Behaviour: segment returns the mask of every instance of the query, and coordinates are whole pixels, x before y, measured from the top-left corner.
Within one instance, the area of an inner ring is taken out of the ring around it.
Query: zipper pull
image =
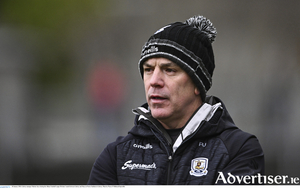
[[[168,158],[169,161],[168,164],[167,179],[167,185],[169,185],[171,177],[171,173],[172,163],[172,157],[171,154]]]

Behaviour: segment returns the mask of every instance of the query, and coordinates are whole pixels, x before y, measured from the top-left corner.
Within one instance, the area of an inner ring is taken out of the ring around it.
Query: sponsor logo
[[[124,170],[126,169],[135,170],[135,169],[146,170],[156,169],[156,164],[154,162],[151,164],[144,164],[132,163],[132,160],[127,160],[129,161],[125,162],[121,169]]]
[[[150,48],[143,51],[141,55],[142,56],[143,56],[150,53],[157,52],[158,51],[158,47],[154,46],[151,46]]]
[[[145,149],[151,149],[154,147],[152,145],[148,143],[149,144],[144,145],[146,146],[135,144],[133,144],[133,147],[143,149],[147,150]]]
[[[208,160],[207,158],[199,157],[201,158],[196,158],[191,161],[191,166],[190,175],[192,175],[198,177],[202,176],[207,175],[208,171],[207,169],[208,167]]]

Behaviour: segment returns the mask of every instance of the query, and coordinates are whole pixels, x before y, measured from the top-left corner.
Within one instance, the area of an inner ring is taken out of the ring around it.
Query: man
[[[233,182],[233,176],[242,178],[246,175],[264,174],[264,158],[262,150],[256,137],[242,131],[235,126],[222,101],[216,97],[205,95],[211,86],[214,67],[214,56],[211,44],[216,36],[216,31],[211,22],[203,16],[195,16],[183,23],[179,22],[167,25],[154,33],[143,47],[139,64],[139,69],[144,82],[147,103],[132,111],[136,114],[135,125],[125,137],[120,137],[114,142],[108,145],[100,155],[94,164],[88,184],[150,184],[154,185],[177,184],[226,184],[229,177],[231,177],[229,183],[250,183],[246,181]]]

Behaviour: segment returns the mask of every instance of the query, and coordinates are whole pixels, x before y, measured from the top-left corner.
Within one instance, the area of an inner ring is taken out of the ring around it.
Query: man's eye
[[[165,70],[165,71],[171,73],[172,72],[176,72],[175,69],[168,68],[166,69]]]
[[[149,72],[153,70],[150,68],[144,68],[144,72]]]

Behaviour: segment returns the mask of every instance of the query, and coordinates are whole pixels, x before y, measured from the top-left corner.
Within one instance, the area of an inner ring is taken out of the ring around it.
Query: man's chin
[[[155,110],[151,110],[151,113],[152,117],[153,117],[158,120],[162,120],[168,118],[169,117],[169,113],[165,112],[164,110],[160,110],[154,109]]]

